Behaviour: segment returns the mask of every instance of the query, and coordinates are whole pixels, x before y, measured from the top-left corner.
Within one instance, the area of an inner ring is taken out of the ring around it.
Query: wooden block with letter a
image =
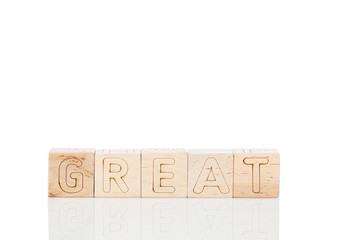
[[[93,197],[94,181],[94,161],[95,149],[69,149],[53,148],[49,154],[49,172],[48,193],[49,197]]]
[[[188,163],[188,197],[221,198],[231,198],[233,191],[233,154],[231,150],[189,150],[188,155],[189,156]]]
[[[262,197],[275,198],[279,196],[279,179],[280,157],[279,153],[273,149],[234,149],[234,197],[238,198],[243,197],[247,198],[251,197],[260,198]]]
[[[97,150],[95,157],[95,197],[141,197],[140,184],[141,160],[141,154],[139,150]]]
[[[142,197],[187,197],[187,154],[185,149],[146,149],[142,151]]]

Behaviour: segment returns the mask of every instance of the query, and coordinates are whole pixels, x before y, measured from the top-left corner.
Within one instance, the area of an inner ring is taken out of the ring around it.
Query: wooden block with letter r
[[[140,187],[141,159],[141,154],[139,150],[124,149],[126,150],[97,150],[95,157],[95,197],[140,197],[141,195]]]
[[[142,197],[187,197],[187,154],[185,149],[144,149],[142,152]]]
[[[273,149],[234,149],[234,197],[238,198],[243,197],[250,198],[248,197],[263,198],[275,198],[279,196],[279,179],[280,157],[279,153]]]
[[[77,149],[69,148],[71,149],[53,148],[49,154],[49,172],[48,193],[49,197],[93,197],[94,181],[94,163],[95,149]]]

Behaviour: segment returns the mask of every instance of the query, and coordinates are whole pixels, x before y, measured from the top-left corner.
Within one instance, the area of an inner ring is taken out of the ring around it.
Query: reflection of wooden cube
[[[49,190],[48,195],[51,197],[93,197],[94,179],[94,161],[95,149],[51,149],[49,156]]]
[[[234,151],[234,197],[279,197],[279,175],[280,157],[278,151],[271,149],[238,149]]]
[[[188,220],[187,215],[187,199],[181,198],[172,199],[164,198],[145,198],[141,200],[141,237],[137,238],[132,237],[119,239],[120,240],[131,239],[154,240],[188,240],[187,223]]]
[[[94,232],[94,218],[96,219],[94,212],[94,200],[91,198],[48,198],[48,222],[49,240],[84,240],[95,239]]]
[[[141,233],[140,222],[142,217],[141,214],[141,198],[96,198],[94,202],[95,208],[95,229],[92,230],[95,234],[95,237],[91,239],[89,238],[84,239],[79,236],[75,239],[70,239],[73,240],[124,240],[141,239]],[[63,240],[71,240],[67,238],[66,238],[61,239]]]
[[[140,177],[141,167],[140,160],[141,155],[139,150],[97,150],[95,157],[95,197],[140,197]]]
[[[236,202],[228,198],[219,199],[205,198],[191,198],[187,199],[188,207],[188,235],[186,240],[252,240],[259,240],[261,239],[255,238],[251,239],[247,239],[243,236],[234,236],[231,234],[234,228],[238,228],[241,226],[241,222],[233,223],[233,217],[234,213],[233,208],[233,204]],[[260,240],[265,240],[266,238]]]
[[[145,149],[142,153],[142,197],[186,197],[187,191],[187,154],[185,149]]]
[[[232,197],[233,189],[233,155],[231,150],[191,150],[187,153],[189,157],[188,162],[188,197],[210,197],[208,198],[217,197]]]

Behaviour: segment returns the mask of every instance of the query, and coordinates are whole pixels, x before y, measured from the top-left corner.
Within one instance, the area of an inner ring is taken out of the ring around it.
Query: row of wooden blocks
[[[223,198],[228,197],[267,197],[274,198],[279,196],[279,175],[280,157],[278,152],[273,149],[245,149],[223,150],[200,150],[170,149],[116,150],[74,149],[62,149],[58,148],[50,150],[49,159],[49,189],[48,196],[53,197],[188,197],[194,198],[199,197],[212,198],[219,197]]]

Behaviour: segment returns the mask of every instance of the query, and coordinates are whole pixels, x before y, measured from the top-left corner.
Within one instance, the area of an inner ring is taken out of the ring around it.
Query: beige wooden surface
[[[188,197],[218,198],[231,198],[233,193],[233,155],[231,150],[188,150]]]
[[[187,154],[185,149],[144,149],[142,152],[142,197],[187,197]]]
[[[95,154],[95,149],[70,149],[54,148],[49,152],[49,187],[48,196],[53,197],[163,197],[215,198],[219,197],[254,198],[275,198],[279,196],[279,183],[280,157],[278,152],[273,149],[196,150],[174,149],[113,150],[98,150]]]
[[[49,164],[48,195],[51,197],[93,197],[94,181],[94,161],[95,149],[67,149],[53,148],[49,154]]]
[[[129,149],[121,150],[110,150],[97,150],[95,156],[95,197],[141,197],[141,154],[140,150],[133,150]]]
[[[267,197],[271,197],[275,198],[279,196],[279,179],[280,157],[278,152],[273,149],[234,149],[234,197],[253,197],[258,198]]]

